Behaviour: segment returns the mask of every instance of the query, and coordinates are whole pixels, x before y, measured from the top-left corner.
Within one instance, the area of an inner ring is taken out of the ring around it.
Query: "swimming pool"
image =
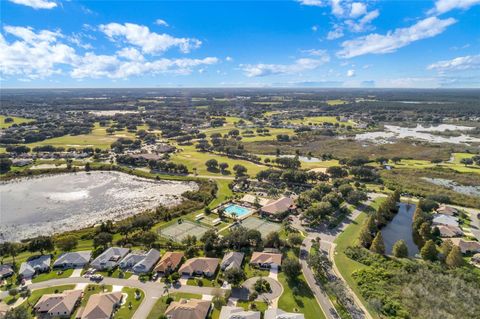
[[[230,215],[234,214],[238,217],[242,217],[251,213],[251,210],[245,207],[234,204],[230,204],[225,207],[225,212],[229,214]]]

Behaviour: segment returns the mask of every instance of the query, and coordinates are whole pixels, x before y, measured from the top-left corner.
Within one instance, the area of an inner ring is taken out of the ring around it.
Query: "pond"
[[[407,138],[412,138],[418,140],[424,140],[433,143],[443,143],[462,144],[475,142],[480,144],[480,138],[473,137],[465,133],[462,133],[457,136],[444,136],[432,134],[431,133],[439,132],[454,131],[467,132],[476,128],[473,127],[447,124],[443,124],[436,126],[423,126],[419,124],[415,127],[403,127],[392,125],[384,125],[385,131],[369,132],[355,135],[355,139],[362,141],[369,141],[380,144],[393,143],[398,139]]]
[[[459,193],[466,195],[473,196],[480,196],[480,185],[478,186],[474,186],[462,185],[452,180],[439,178],[433,178],[423,177],[421,178],[433,184],[447,188]]]
[[[322,162],[322,160],[318,158],[305,156],[298,156],[299,161],[307,163],[315,163]],[[289,158],[293,158],[296,156],[294,155],[281,155],[279,157]]]
[[[119,172],[93,171],[88,173],[84,172],[41,176],[30,178],[22,178],[0,184],[0,241],[8,241],[19,240],[44,234],[48,235],[64,231],[78,229],[96,224],[106,220],[119,220],[159,205],[170,206],[179,204],[183,200],[181,193],[198,190],[198,186],[195,182],[172,181],[159,181],[142,178]]]
[[[416,255],[419,251],[416,245],[413,240],[412,231],[412,221],[416,206],[412,204],[401,203],[397,214],[389,224],[382,229],[382,234],[384,239],[386,251],[387,254],[391,254],[393,246],[395,242],[402,239],[405,241],[408,248],[409,256],[412,257]]]

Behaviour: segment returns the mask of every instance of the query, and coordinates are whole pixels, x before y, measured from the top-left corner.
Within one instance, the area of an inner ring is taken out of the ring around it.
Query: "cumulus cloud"
[[[408,45],[413,42],[423,39],[433,37],[445,31],[447,27],[457,22],[454,18],[443,19],[439,19],[436,17],[430,17],[424,19],[409,27],[405,28],[398,28],[393,31],[389,31],[386,35],[377,34],[375,33],[360,37],[356,39],[345,41],[341,44],[343,49],[336,54],[340,57],[345,58],[350,58],[367,54],[381,54],[394,52],[398,49]]]
[[[53,1],[43,0],[8,0],[11,2],[17,4],[26,6],[31,7],[35,9],[52,9],[56,7],[57,3]]]
[[[341,0],[331,0],[331,7],[332,13],[336,16],[340,16],[344,15],[345,11],[341,3]]]
[[[93,53],[87,53],[72,70],[70,74],[74,78],[100,78],[105,77],[113,79],[118,79],[147,74],[160,74],[169,73],[185,75],[190,74],[195,67],[214,64],[218,62],[218,59],[214,57],[209,57],[202,59],[192,59],[188,58],[172,59],[163,58],[151,61],[139,61],[120,59],[120,57],[115,55],[97,55]]]
[[[293,74],[316,69],[317,68],[329,61],[329,57],[327,56],[318,59],[306,58],[297,59],[294,63],[290,64],[269,64],[241,65],[241,67],[247,77],[259,77],[271,75],[288,74]]]
[[[355,18],[359,17],[367,13],[367,6],[363,3],[359,2],[355,2],[351,4],[350,17]]]
[[[79,54],[74,47],[63,43],[66,41],[74,43],[70,36],[66,36],[59,31],[42,30],[36,31],[31,27],[4,26],[4,32],[15,40],[9,41],[0,33],[0,73],[2,78],[6,77],[15,76],[19,79],[34,79],[45,78],[55,74],[63,74],[67,72],[74,78],[98,78],[103,77],[115,79],[141,75],[169,73],[176,74],[189,74],[196,68],[217,63],[218,59],[214,57],[207,57],[199,59],[185,58],[155,59],[151,56],[145,56],[139,49],[132,47],[125,47],[118,50],[115,54],[109,55],[98,54],[90,51],[84,54]]]
[[[150,54],[155,54],[162,53],[173,47],[178,47],[182,53],[187,53],[194,49],[198,48],[201,44],[201,41],[191,38],[177,38],[164,33],[160,34],[150,31],[148,27],[131,23],[120,24],[118,23],[110,23],[105,25],[100,25],[99,29],[110,38],[110,40],[115,41],[119,40],[141,48],[142,52]]]
[[[63,36],[60,32],[56,31],[43,30],[36,32],[31,28],[27,27],[9,26],[4,26],[5,33],[13,36],[18,39],[10,43],[0,33],[0,70],[3,75],[11,76],[12,75],[26,77],[31,79],[42,78],[61,72],[58,66],[74,63],[77,57],[73,48],[59,41]]]
[[[168,27],[169,25],[165,20],[161,19],[157,19],[155,22],[155,24],[162,26]]]
[[[229,56],[228,56],[224,59],[228,62],[234,61],[233,60],[233,58]]]
[[[298,0],[298,1],[301,5],[310,6],[323,6],[324,4],[325,3],[321,0]]]
[[[354,77],[356,75],[355,70],[351,69],[347,71],[347,76],[350,77]]]
[[[342,27],[339,25],[334,25],[333,30],[329,31],[327,35],[327,39],[330,40],[332,40],[340,38],[344,36],[343,27]]]
[[[480,68],[480,55],[472,55],[468,56],[459,57],[449,60],[438,61],[438,62],[432,64],[427,67],[428,70],[436,70],[441,72],[446,71],[460,71],[467,70],[476,69]]]
[[[379,16],[379,10],[373,10],[364,15],[362,18],[357,21],[353,20],[349,20],[345,21],[346,24],[352,32],[362,32],[366,30],[369,26],[371,22]]]
[[[464,10],[468,9],[472,6],[479,4],[480,4],[480,0],[437,0],[435,3],[435,7],[428,12],[431,14],[442,14],[450,11],[456,9],[460,9]]]

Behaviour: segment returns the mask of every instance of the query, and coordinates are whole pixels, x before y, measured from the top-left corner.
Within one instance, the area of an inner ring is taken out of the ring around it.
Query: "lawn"
[[[310,123],[314,125],[317,124],[321,124],[325,123],[336,124],[355,125],[355,123],[354,122],[349,120],[350,121],[343,122],[339,121],[335,116],[317,116],[313,117],[305,117],[302,119],[294,119],[287,122],[289,122],[293,124],[308,124]]]
[[[194,286],[199,286],[197,282],[201,281],[203,285],[199,287],[219,287],[219,285],[215,278],[217,277],[210,278],[200,277],[195,277],[187,280],[187,285]]]
[[[288,312],[296,312],[303,313],[306,319],[317,319],[326,318],[317,301],[305,280],[303,274],[293,281],[288,280],[282,271],[278,276],[279,282],[283,285],[284,291],[279,300],[278,303],[279,308]],[[293,294],[293,290],[297,290],[297,294]]]
[[[346,101],[339,99],[335,99],[331,100],[326,100],[326,103],[329,105],[333,106],[337,105],[341,105],[347,103]]]
[[[244,301],[238,301],[237,303],[237,307],[241,307],[245,309],[246,310],[251,310],[255,309],[257,311],[261,311],[259,312],[263,313],[267,310],[268,306],[268,304],[262,301],[256,301],[252,302]],[[252,309],[251,305],[255,305],[253,307]]]
[[[231,176],[232,180],[234,178],[233,171],[233,165],[240,164],[247,168],[247,174],[254,177],[259,171],[267,169],[267,166],[253,163],[245,160],[235,159],[222,155],[205,152],[198,152],[193,145],[180,146],[183,150],[183,151],[176,153],[171,156],[171,161],[180,164],[185,164],[190,172],[195,172],[199,175],[216,176],[222,176],[221,172],[214,172],[208,171],[205,162],[210,159],[216,159],[220,163],[226,163],[229,165],[228,169],[232,173],[225,176]]]
[[[148,319],[157,319],[161,316],[160,315],[164,314],[166,309],[167,309],[168,305],[166,304],[167,296],[163,296],[162,298],[158,299],[158,300],[151,311],[148,316]],[[173,293],[169,295],[172,297],[174,301],[177,301],[183,298],[184,299],[201,299],[202,295],[198,294],[182,293]]]
[[[369,214],[362,212],[338,237],[335,241],[336,247],[335,246],[334,260],[336,265],[342,276],[361,301],[367,308],[369,312],[373,315],[375,314],[369,305],[362,297],[358,289],[352,276],[353,272],[354,272],[367,267],[367,266],[352,260],[346,256],[344,252],[347,247],[355,245],[357,241],[362,226],[366,221]],[[374,211],[385,198],[377,198],[370,206]]]
[[[53,270],[47,273],[43,273],[39,275],[32,279],[32,283],[40,282],[49,280],[54,279],[67,278],[71,276],[73,272],[73,269],[68,269],[63,271],[59,270]],[[57,272],[61,272],[61,274],[57,274]]]
[[[7,128],[13,125],[14,124],[19,124],[26,123],[34,121],[35,120],[20,117],[8,116],[0,115],[0,129]],[[5,119],[8,117],[9,117],[13,119],[13,122],[7,123],[5,123]]]
[[[91,133],[87,134],[75,135],[76,136],[69,135],[48,139],[38,142],[27,144],[25,144],[31,148],[41,145],[52,145],[58,147],[63,147],[67,148],[72,147],[91,147],[103,149],[109,149],[111,144],[121,137],[130,138],[134,138],[136,135],[125,130],[121,131],[117,131],[111,135],[106,132],[107,127],[101,127],[97,122]]]
[[[125,319],[132,318],[134,313],[138,308],[143,300],[144,296],[144,291],[137,289],[128,287],[124,287],[121,292],[128,294],[127,298],[123,305],[119,308],[117,312],[115,313],[114,318],[119,319]],[[137,291],[141,294],[139,298],[134,297],[136,296],[135,292]]]

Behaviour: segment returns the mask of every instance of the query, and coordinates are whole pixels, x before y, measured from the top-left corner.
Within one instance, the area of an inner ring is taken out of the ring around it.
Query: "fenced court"
[[[276,232],[280,230],[282,224],[270,222],[266,220],[261,219],[254,217],[248,217],[248,218],[242,221],[241,224],[245,228],[258,230],[262,235],[263,236],[265,236],[271,232]]]
[[[187,220],[183,220],[183,222],[179,224],[177,223],[171,225],[163,229],[159,229],[159,234],[162,236],[170,239],[177,242],[180,242],[189,235],[195,236],[199,240],[201,236],[210,229],[197,223],[192,222]]]

